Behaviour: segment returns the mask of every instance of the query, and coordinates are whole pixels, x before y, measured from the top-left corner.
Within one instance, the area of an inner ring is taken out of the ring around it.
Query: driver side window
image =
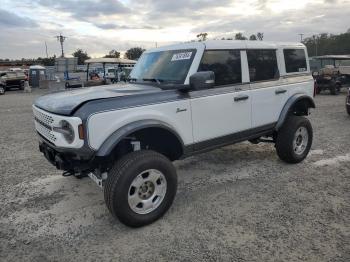
[[[205,71],[213,71],[215,74],[215,86],[220,86],[238,84],[242,82],[241,61],[240,50],[205,50],[204,54],[199,67],[198,72]]]

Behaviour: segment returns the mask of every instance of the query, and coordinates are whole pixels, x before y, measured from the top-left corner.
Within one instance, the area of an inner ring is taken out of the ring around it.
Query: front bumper
[[[39,135],[39,150],[45,157],[50,163],[60,170],[69,171],[73,173],[77,173],[85,171],[94,170],[93,152],[90,151],[76,150],[61,148],[56,147],[47,141]]]

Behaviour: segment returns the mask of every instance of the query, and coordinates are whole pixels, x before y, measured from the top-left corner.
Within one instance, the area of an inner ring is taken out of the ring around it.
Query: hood
[[[122,86],[120,85],[111,85],[99,86],[77,89],[70,91],[66,91],[49,94],[38,98],[34,103],[34,105],[42,109],[55,114],[66,115],[70,115],[81,105],[89,101],[110,98],[121,97],[133,95],[137,95],[149,93],[158,93],[161,89],[153,86],[136,84],[127,84]]]

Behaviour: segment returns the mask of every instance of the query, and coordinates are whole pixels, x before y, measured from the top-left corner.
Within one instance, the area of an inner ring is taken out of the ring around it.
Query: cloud
[[[85,18],[96,17],[102,15],[126,14],[131,12],[131,9],[127,7],[118,0],[103,0],[99,1],[89,0],[71,0],[73,1],[65,0],[59,0],[61,1],[53,0],[38,0],[38,4],[61,11],[71,14],[78,19],[84,20]]]
[[[197,34],[203,32],[209,32],[209,39],[225,37],[233,37],[235,33],[240,32],[247,36],[257,32],[264,32],[265,40],[288,41],[300,41],[299,33],[303,33],[305,38],[317,33],[327,32],[336,34],[347,31],[350,24],[350,0],[292,0],[262,0],[112,0],[1,0],[0,18],[1,38],[3,43],[0,47],[0,57],[43,56],[44,42],[48,43],[50,54],[59,53],[59,45],[53,37],[60,32],[69,37],[65,44],[66,53],[70,55],[76,48],[82,48],[92,55],[105,54],[112,49],[123,51],[131,47],[140,45],[146,48],[177,42],[183,42],[195,39]]]
[[[128,30],[139,29],[145,29],[154,30],[161,29],[161,27],[153,26],[149,25],[135,26],[124,25],[120,25],[113,23],[93,23],[96,27],[107,30],[118,29],[124,29]]]
[[[28,18],[22,17],[14,13],[12,13],[2,9],[0,9],[0,28],[3,27],[5,28],[10,27],[34,27],[38,26],[36,22],[33,20]]]

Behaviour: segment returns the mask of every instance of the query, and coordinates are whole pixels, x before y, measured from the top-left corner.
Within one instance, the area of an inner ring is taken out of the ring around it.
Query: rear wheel
[[[286,122],[279,131],[277,135],[276,144],[276,150],[278,155],[280,159],[288,163],[298,163],[304,160],[308,154],[312,144],[313,136],[313,132],[311,124],[307,118],[300,116],[290,116],[286,121]]]
[[[169,160],[165,156],[153,151],[146,150],[144,151],[136,151],[128,154],[118,160],[108,174],[104,189],[104,196],[106,204],[111,213],[127,226],[136,227],[144,226],[153,222],[163,216],[170,207],[174,199],[177,188],[177,177],[175,168]]]
[[[333,95],[338,95],[340,92],[340,86],[338,85],[332,85],[334,86],[330,87],[330,93]]]

